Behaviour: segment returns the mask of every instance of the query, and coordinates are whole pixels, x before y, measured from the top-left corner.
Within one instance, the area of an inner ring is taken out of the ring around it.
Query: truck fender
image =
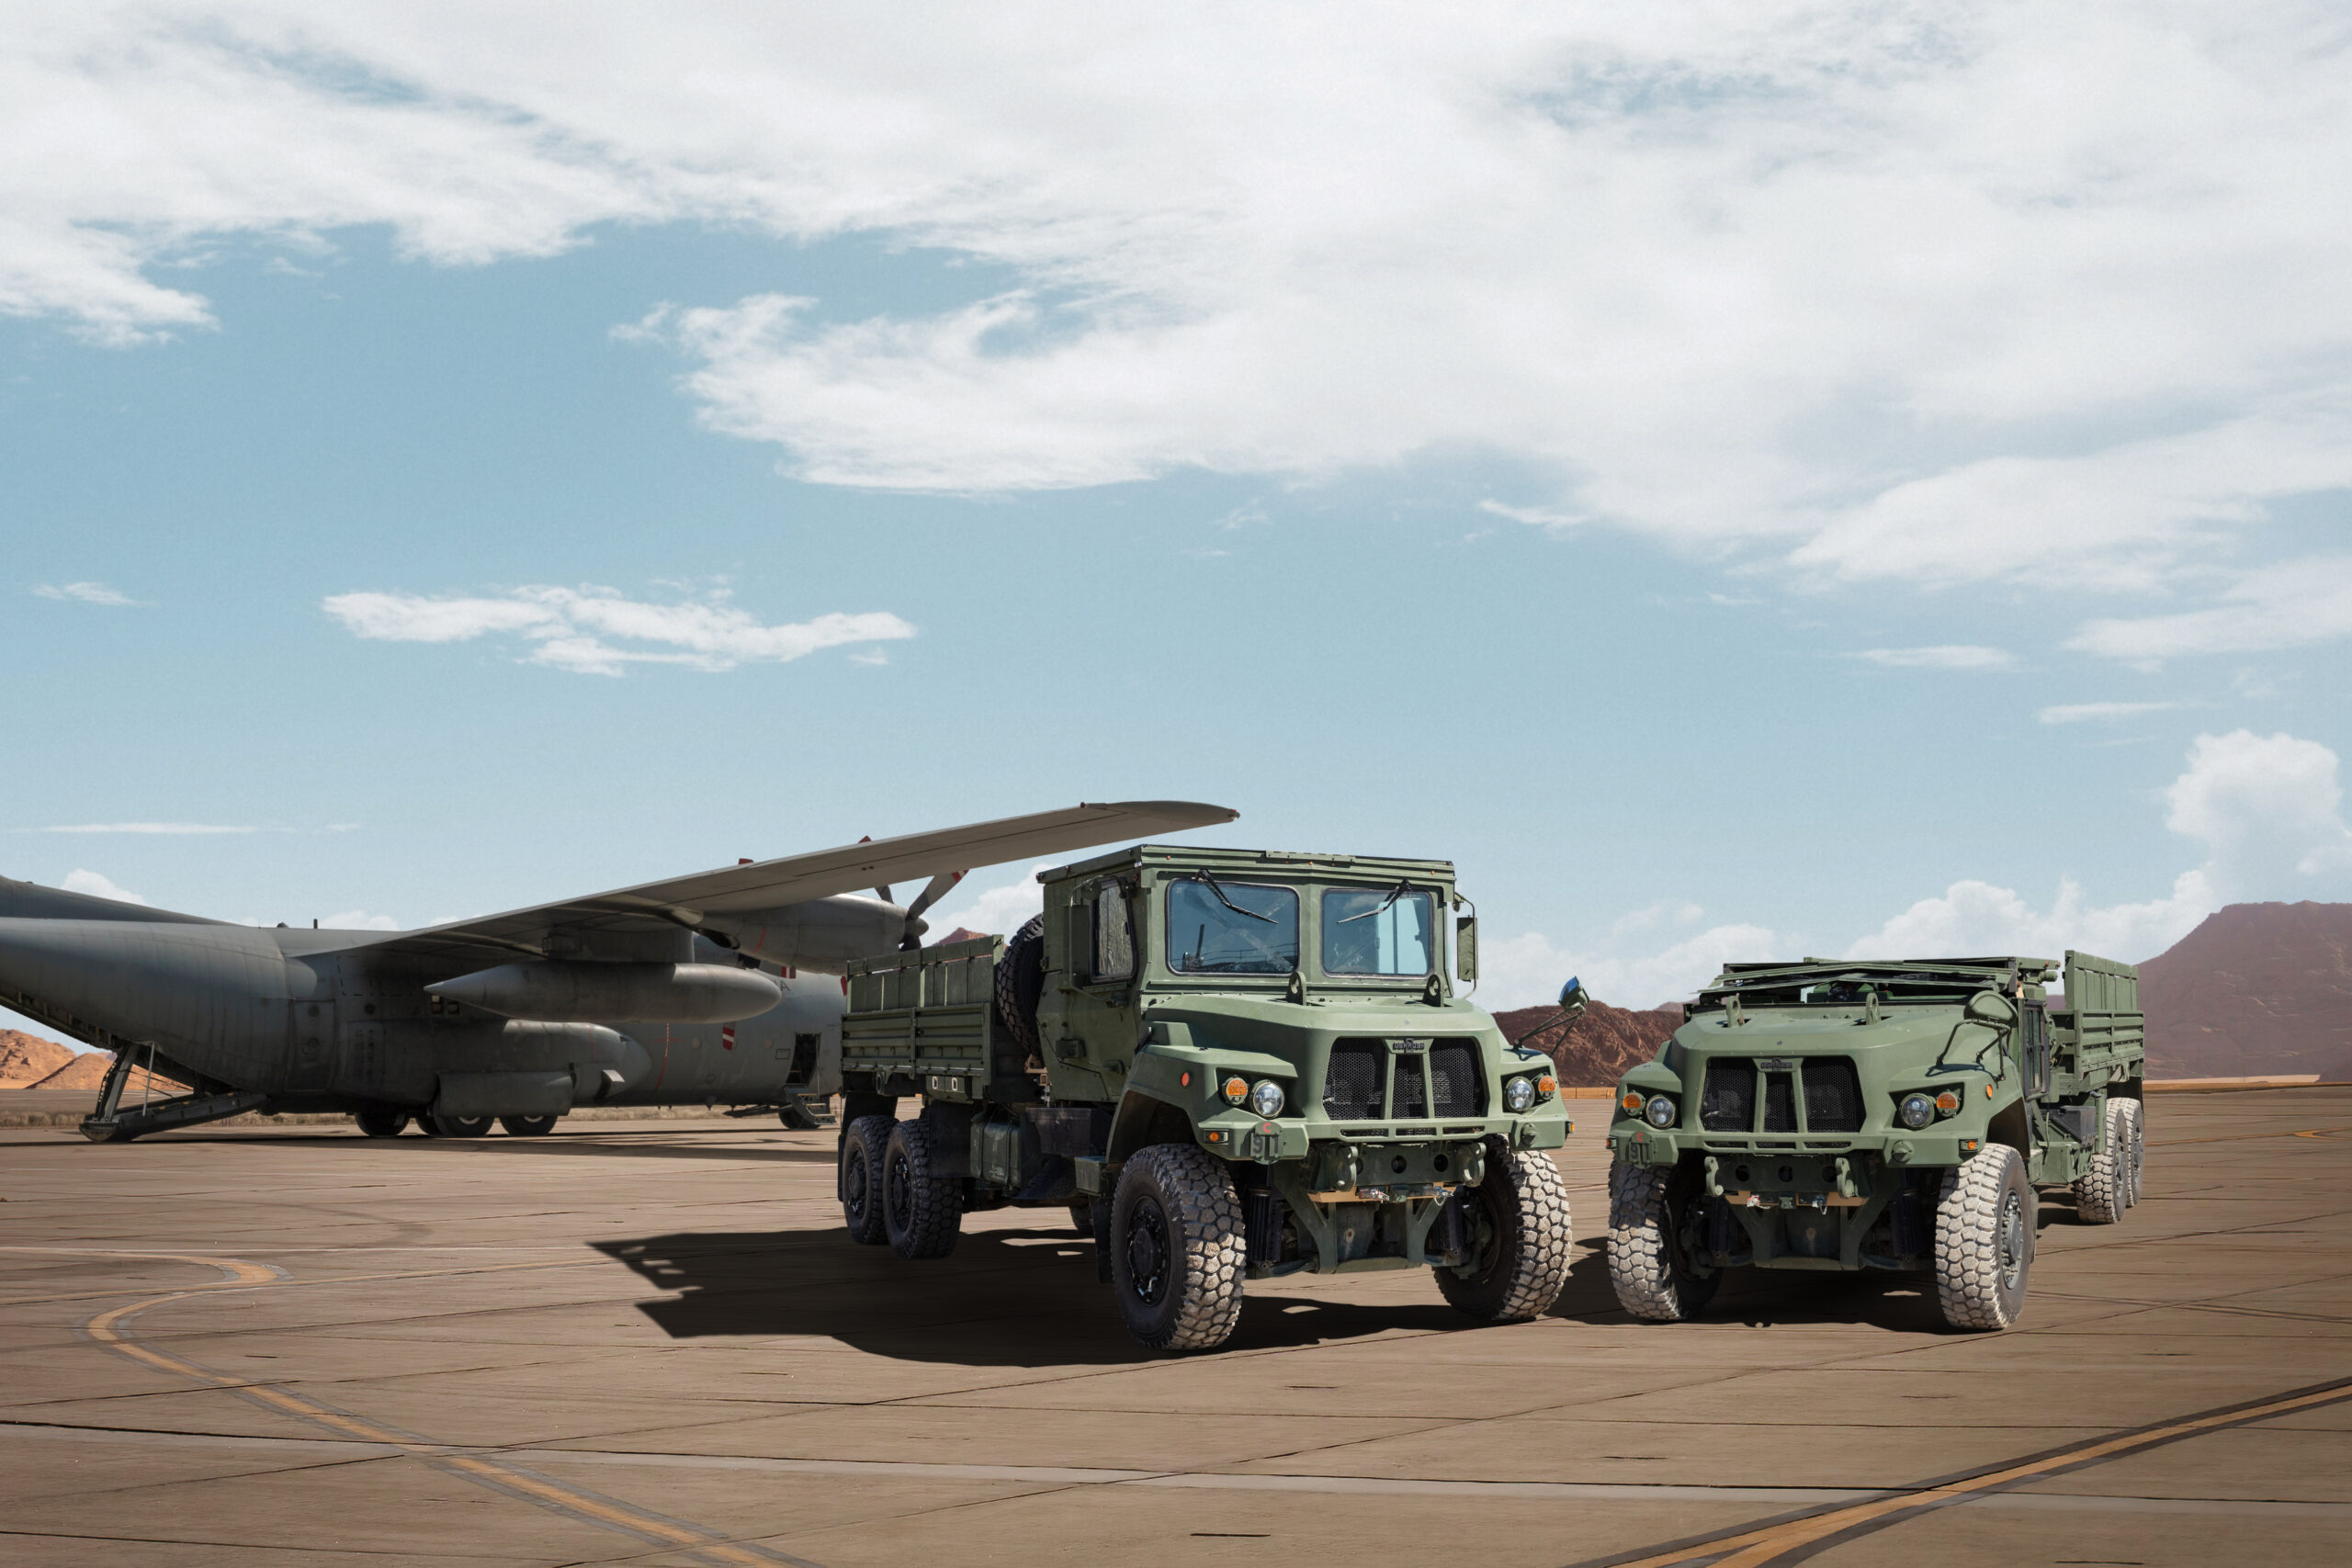
[[[1193,1129],[1191,1117],[1182,1107],[1131,1084],[1114,1115],[1104,1163],[1115,1167],[1146,1147],[1163,1144],[1193,1142]]]
[[[2031,1147],[2025,1100],[2021,1097],[2010,1100],[1995,1111],[1988,1122],[1986,1135],[1988,1143],[2005,1145],[2017,1150],[2030,1162]]]

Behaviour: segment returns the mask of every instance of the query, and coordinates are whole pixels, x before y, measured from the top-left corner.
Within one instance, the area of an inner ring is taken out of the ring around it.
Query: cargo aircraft
[[[102,1143],[255,1111],[349,1111],[370,1136],[396,1136],[413,1118],[430,1135],[539,1134],[574,1107],[716,1104],[775,1108],[788,1125],[816,1125],[810,1104],[838,1089],[843,967],[850,959],[921,944],[924,912],[970,869],[1233,820],[1233,809],[1181,801],[1097,804],[737,865],[409,932],[256,928],[0,879],[0,1004],[117,1057],[83,1133]],[[135,1066],[191,1087],[160,1100],[124,1094]],[[907,906],[892,901],[891,883],[929,879]]]

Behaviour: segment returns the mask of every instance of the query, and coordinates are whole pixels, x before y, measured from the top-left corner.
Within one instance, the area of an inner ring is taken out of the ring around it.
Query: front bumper
[[[1608,1138],[1613,1156],[1630,1165],[1676,1167],[1688,1156],[1712,1155],[1725,1162],[1737,1159],[1812,1158],[1827,1156],[1872,1156],[1890,1168],[1960,1165],[1984,1146],[1984,1131],[1947,1122],[1917,1132],[1794,1134],[1760,1134],[1695,1133],[1680,1128],[1657,1129],[1626,1117],[1611,1126]]]

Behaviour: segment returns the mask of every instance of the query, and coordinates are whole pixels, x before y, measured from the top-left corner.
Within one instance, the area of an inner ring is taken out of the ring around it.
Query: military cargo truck
[[[1548,1154],[1569,1130],[1548,1057],[1508,1046],[1490,1016],[1453,990],[1476,976],[1476,926],[1445,863],[1143,845],[1041,874],[1045,909],[1007,941],[986,937],[852,963],[842,1030],[840,1195],[850,1236],[915,1260],[951,1252],[964,1213],[1010,1205],[1069,1212],[1136,1339],[1152,1349],[1197,1350],[1223,1344],[1238,1324],[1245,1280],[1429,1267],[1447,1301],[1477,1320],[1525,1320],[1550,1307],[1566,1280],[1571,1242],[1566,1190]],[[1452,975],[1441,939],[1453,915]]]
[[[2035,1245],[2038,1187],[2069,1187],[2083,1222],[2114,1224],[2140,1199],[2143,1153],[2143,1033],[2135,968],[2069,951],[2064,962],[2063,1006],[2048,994],[2062,967],[2052,961],[2006,956],[1902,963],[1732,964],[1685,1009],[1686,1021],[1656,1057],[1623,1075],[1611,1126],[1610,1271],[1621,1305],[1639,1318],[1673,1322],[1702,1311],[1730,1267],[1828,1271],[1932,1270],[1944,1318],[1959,1329],[2003,1329],[2022,1312]]]

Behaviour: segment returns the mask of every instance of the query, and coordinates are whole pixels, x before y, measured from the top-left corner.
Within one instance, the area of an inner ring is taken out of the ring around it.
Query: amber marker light
[[[1248,1099],[1250,1087],[1246,1079],[1238,1075],[1225,1080],[1222,1086],[1222,1096],[1231,1104],[1239,1105]]]
[[[1557,1091],[1558,1085],[1555,1077],[1548,1074],[1540,1076],[1535,1082],[1539,1097],[1549,1098]]]
[[[1630,1114],[1637,1114],[1641,1112],[1646,1100],[1640,1092],[1630,1090],[1623,1096],[1620,1103],[1623,1110]]]
[[[1947,1089],[1936,1095],[1935,1103],[1936,1109],[1940,1114],[1949,1116],[1957,1112],[1961,1106],[1961,1098],[1956,1090]]]
[[[1191,1080],[1191,1073],[1187,1070],[1180,1074],[1180,1087],[1189,1087]]]

